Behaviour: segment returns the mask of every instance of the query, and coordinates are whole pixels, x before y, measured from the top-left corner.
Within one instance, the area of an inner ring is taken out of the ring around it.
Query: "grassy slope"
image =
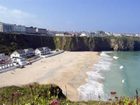
[[[60,105],[113,105],[118,105],[119,102],[123,103],[125,104],[124,105],[128,105],[128,103],[133,102],[132,105],[136,105],[134,101],[135,100],[133,100],[126,98],[118,100],[107,102],[97,101],[79,102],[72,102],[68,100],[62,92],[62,91],[58,86],[54,85],[40,85],[35,83],[33,84],[32,84],[20,87],[12,86],[8,87],[0,88],[0,105],[48,105],[53,101],[51,100],[57,99],[59,101]],[[123,104],[119,104],[122,105],[123,105]]]

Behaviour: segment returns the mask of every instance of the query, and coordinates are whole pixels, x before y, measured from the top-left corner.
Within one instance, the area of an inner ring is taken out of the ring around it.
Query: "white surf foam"
[[[125,67],[122,65],[121,64],[120,69],[123,69]]]
[[[111,57],[105,53],[107,52],[102,52],[101,51],[100,56],[109,57]]]
[[[96,81],[88,81],[88,83],[86,83],[86,84],[79,87],[78,90],[79,92],[80,90],[80,95],[79,93],[80,97],[79,95],[80,100],[98,100],[99,95],[100,96],[103,96],[104,93],[103,88],[103,84]]]
[[[97,72],[99,71],[93,72],[95,71],[89,71],[91,72],[87,72],[88,78],[90,80],[91,80],[104,79],[103,75],[102,77],[101,74]]]
[[[122,82],[123,83],[126,81],[123,79]]]
[[[112,57],[116,60],[120,57],[115,56]]]
[[[104,89],[104,87],[103,83],[105,78],[103,77],[102,73],[103,71],[107,71],[110,70],[111,61],[114,60],[111,57],[104,52],[103,51],[100,55],[100,59],[98,63],[93,66],[94,70],[92,71],[87,72],[88,78],[86,82],[87,82],[87,83],[83,85],[78,88],[79,94],[79,100],[98,100],[99,96],[103,99],[105,96],[104,91],[103,87]]]

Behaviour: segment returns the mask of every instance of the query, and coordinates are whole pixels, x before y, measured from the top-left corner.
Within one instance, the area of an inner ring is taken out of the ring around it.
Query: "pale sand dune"
[[[15,85],[19,85],[17,86],[28,84],[33,82],[37,82],[42,84],[46,84],[51,83],[55,84],[61,87],[63,91],[65,94],[67,89],[67,95],[69,99],[74,101],[78,100],[78,93],[77,88],[81,85],[85,83],[86,76],[86,72],[92,69],[93,65],[93,64],[97,62],[99,57],[97,52],[65,52],[63,53],[52,57],[46,58],[44,58],[39,61],[36,62],[31,65],[27,66],[26,67],[22,69],[18,69],[4,73],[0,74],[0,87]]]

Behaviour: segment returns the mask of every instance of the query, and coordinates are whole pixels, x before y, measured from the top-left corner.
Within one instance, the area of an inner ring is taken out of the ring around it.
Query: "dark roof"
[[[16,50],[17,52],[21,54],[21,53],[25,53],[25,51],[23,50]]]
[[[27,51],[34,51],[34,49],[32,48],[28,48],[23,50],[26,52]]]
[[[39,47],[41,48],[37,48],[41,51],[42,51],[50,48],[46,47]]]

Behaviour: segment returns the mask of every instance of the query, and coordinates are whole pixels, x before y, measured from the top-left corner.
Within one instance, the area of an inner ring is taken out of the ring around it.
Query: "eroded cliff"
[[[140,49],[140,38],[138,37],[128,37],[124,36],[120,37],[109,36],[101,37],[59,37],[39,36],[30,35],[14,34],[9,34],[1,33],[0,36],[0,52],[10,53],[11,52],[17,49],[30,48],[35,48],[43,46],[47,46],[52,49],[57,49],[57,48],[70,51],[114,51],[112,50],[119,51],[139,51]]]

